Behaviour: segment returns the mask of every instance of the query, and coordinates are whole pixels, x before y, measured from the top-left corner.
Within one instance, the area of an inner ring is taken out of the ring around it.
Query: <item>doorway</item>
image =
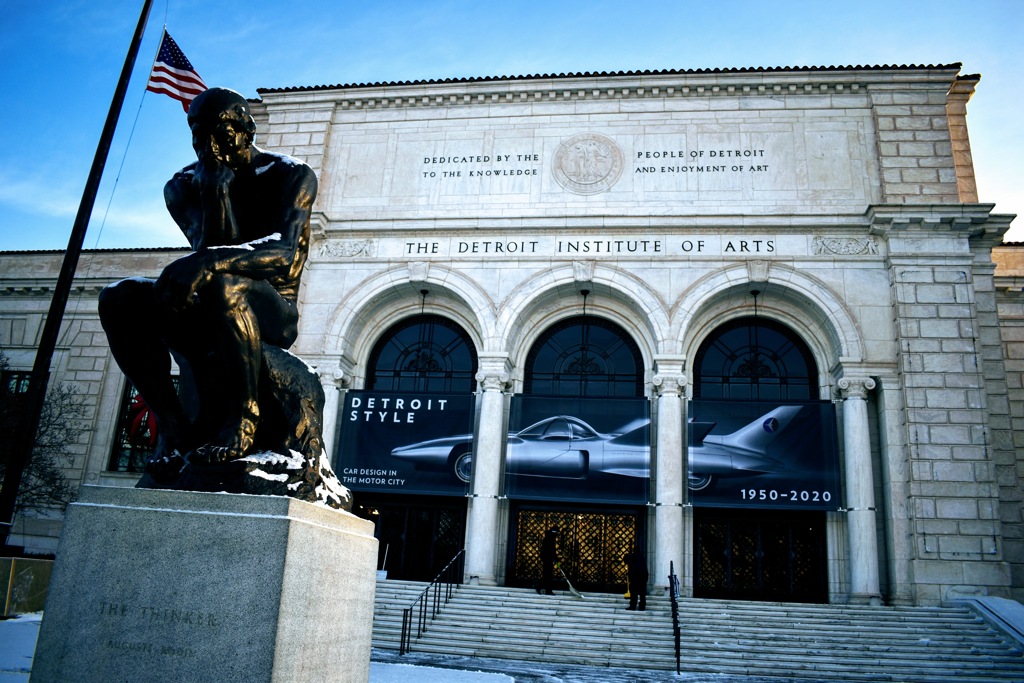
[[[828,603],[825,512],[807,511],[733,510],[697,507],[694,512],[695,544],[694,573],[694,597],[816,603]]]
[[[506,585],[512,586],[534,587],[541,578],[542,568],[540,549],[545,531],[553,527],[559,528],[558,557],[562,568],[576,589],[593,592],[622,593],[626,589],[627,573],[623,559],[636,543],[643,551],[643,534],[637,530],[644,528],[644,510],[627,508],[617,509],[586,507],[558,507],[518,504],[513,503]]]
[[[432,581],[463,546],[465,533],[466,505],[465,500],[442,497],[426,497],[375,495],[364,493],[359,495],[353,511],[357,516],[375,522],[374,534],[379,542],[377,568],[388,570],[388,579]]]
[[[828,603],[825,511],[814,511],[694,507],[694,597],[820,603]],[[795,331],[782,323],[757,316],[757,292],[753,292],[756,315],[734,319],[716,328],[701,345],[695,357],[694,399],[727,399],[734,402],[758,401],[769,402],[806,401],[817,399],[817,366],[809,347]]]

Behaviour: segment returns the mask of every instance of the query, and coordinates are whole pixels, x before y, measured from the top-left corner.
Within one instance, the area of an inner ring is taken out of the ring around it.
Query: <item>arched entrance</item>
[[[827,602],[827,569],[825,512],[752,506],[733,509],[715,502],[708,506],[694,505],[694,597],[805,602]],[[727,399],[738,412],[746,402],[773,407],[817,399],[817,368],[810,350],[793,330],[775,321],[757,317],[737,318],[715,329],[701,345],[694,359],[694,399]],[[690,490],[701,490],[715,485],[715,475],[690,472]],[[778,419],[768,416],[759,432],[764,439]],[[769,490],[765,496],[787,496],[791,493]],[[691,422],[690,431],[699,430],[698,423]],[[761,492],[753,489],[742,497]],[[699,457],[691,448],[691,458]]]
[[[563,320],[545,331],[531,348],[526,359],[522,404],[532,406],[534,427],[510,436],[506,456],[506,488],[510,502],[509,550],[506,571],[506,584],[532,586],[540,578],[539,548],[545,529],[560,527],[559,558],[563,569],[577,587],[592,591],[622,592],[626,585],[626,569],[622,559],[635,544],[643,548],[649,474],[635,468],[649,468],[649,413],[639,419],[629,419],[638,402],[643,404],[643,361],[638,347],[622,327],[604,318],[582,315]],[[547,453],[553,443],[561,453],[543,463],[547,472],[529,470],[533,463],[519,457],[516,449],[535,435],[540,444],[531,453]],[[615,415],[616,400],[628,407],[621,415]],[[615,465],[609,463],[615,448],[622,461]],[[557,461],[569,463],[554,470],[552,463]],[[592,406],[603,402],[603,411]],[[621,494],[633,487],[632,495]],[[513,403],[513,423],[517,412]]]
[[[414,396],[423,403],[431,396],[468,395],[476,389],[477,353],[469,335],[457,324],[442,316],[421,313],[399,321],[384,332],[371,350],[368,361],[366,388],[377,396],[390,393],[397,397]],[[465,534],[466,496],[393,494],[376,491],[357,492],[353,513],[375,522],[375,536],[380,540],[378,566],[387,570],[389,578],[430,581],[463,546]],[[448,475],[438,472],[439,481]]]

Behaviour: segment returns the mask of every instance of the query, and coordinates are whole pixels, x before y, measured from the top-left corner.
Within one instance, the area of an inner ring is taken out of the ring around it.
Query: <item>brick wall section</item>
[[[978,194],[966,118],[967,105],[981,77],[975,75],[958,77],[949,91],[946,107],[959,194],[959,201],[967,203],[978,203]]]
[[[992,255],[997,264],[995,294],[998,311],[1009,407],[1009,436],[1014,453],[1013,469],[1000,468],[1000,488],[1003,501],[1002,513],[1004,522],[1003,534],[1004,552],[1010,563],[1015,588],[1014,599],[1024,602],[1024,525],[1020,521],[1023,503],[1019,496],[1024,487],[1024,248],[1024,244],[997,246]],[[1018,523],[1010,523],[1015,518]]]
[[[1009,392],[1010,378],[1007,371],[995,281],[996,266],[991,259],[991,244],[989,239],[979,239],[972,246],[975,252],[974,276],[981,366],[986,388],[987,411],[990,434],[989,444],[999,495],[999,516],[1001,539],[998,549],[1009,566],[1014,588],[1011,597],[1020,601],[1024,596],[1024,519],[1022,507],[1024,492],[1018,471],[1018,455],[1015,449],[1012,412]]]
[[[309,165],[315,171],[321,187],[327,186],[331,180],[324,176],[324,162],[329,146],[330,123],[333,116],[333,107],[292,109],[275,108],[271,114],[261,105],[253,105],[253,114],[257,124],[257,145],[265,149],[297,158]]]
[[[69,446],[74,458],[63,469],[71,485],[103,483],[89,476],[89,472],[105,468],[108,461],[116,406],[103,395],[111,393],[111,384],[120,386],[121,374],[113,360],[97,313],[97,298],[102,286],[131,275],[155,277],[166,263],[182,254],[185,250],[134,250],[136,251],[85,252],[81,258],[58,337],[50,382],[61,382],[77,389],[86,407],[86,418],[79,441]],[[49,307],[63,254],[58,251],[0,254],[0,346],[11,361],[11,370],[31,370],[43,319]],[[23,543],[31,553],[50,553],[56,550],[62,524],[62,516],[54,514],[35,517],[17,516],[13,531],[15,543]],[[123,485],[134,485],[133,477]]]
[[[94,434],[101,388],[112,363],[96,310],[97,286],[72,292],[58,337],[54,357],[54,371],[49,381],[49,390],[58,382],[76,391],[85,408],[85,416],[77,442],[66,445],[71,460],[59,462],[69,482],[76,487],[83,482]],[[30,370],[45,315],[53,293],[49,286],[41,286],[28,290],[3,290],[4,324],[0,325],[0,345],[14,370]],[[34,511],[32,514],[16,516],[13,532],[16,537],[27,535],[33,537],[24,545],[29,552],[48,553],[55,551],[62,524],[58,512]]]
[[[987,374],[995,371],[999,353],[992,345],[994,319],[990,271],[980,265],[980,279],[976,279],[974,259],[966,247],[967,236],[948,224],[910,222],[888,229],[890,281],[898,325],[898,368],[905,393],[907,441],[910,445],[908,495],[912,517],[913,551],[912,567],[918,604],[936,604],[961,594],[1009,595],[1010,576],[1000,543],[1000,501],[997,474],[998,457],[994,451],[986,398]],[[1004,392],[993,397],[992,405],[998,413],[995,422],[1006,429],[1008,408]],[[1005,447],[998,451],[1005,460]]]
[[[1005,362],[1010,409],[1011,436],[1015,453],[1015,470],[1002,472],[1008,481],[1000,481],[1001,485],[1008,486],[1014,480],[1018,488],[1024,485],[1024,300],[1019,289],[1013,292],[1000,291],[998,297]],[[1024,533],[1020,525],[1013,525],[1004,530],[1004,553],[1013,563],[1011,567],[1017,592],[1012,597],[1019,601],[1024,601],[1024,578],[1024,564],[1020,559],[1024,554]],[[1015,510],[1006,510],[1007,514],[1021,515],[1020,502]]]
[[[901,89],[897,86],[871,86],[870,93],[878,138],[878,153],[882,184],[882,203],[893,204],[950,203],[960,201],[947,112],[947,86],[936,83],[918,89]]]

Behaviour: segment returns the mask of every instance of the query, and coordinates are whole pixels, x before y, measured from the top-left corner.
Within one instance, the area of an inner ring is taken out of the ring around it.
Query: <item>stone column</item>
[[[318,373],[325,395],[325,400],[322,419],[323,446],[332,462],[336,456],[335,450],[337,443],[337,425],[341,392],[348,384],[348,378],[341,368],[318,368]]]
[[[474,444],[472,468],[472,489],[468,514],[465,577],[466,582],[496,586],[495,551],[497,541],[498,499],[502,474],[501,461],[504,424],[504,397],[503,392],[509,381],[509,375],[501,369],[490,368],[479,371],[476,378],[482,392],[479,404],[479,416]]]
[[[850,584],[850,602],[860,604],[881,604],[879,582],[878,551],[875,513],[874,487],[867,408],[867,393],[876,386],[872,378],[850,378],[844,377],[837,382],[843,396],[844,458],[846,481],[846,509],[849,550]]]
[[[657,416],[657,435],[655,497],[655,538],[654,561],[651,572],[654,587],[668,587],[668,578],[671,562],[682,582],[683,570],[683,488],[687,477],[683,467],[683,450],[682,393],[687,379],[680,371],[678,374],[658,374],[653,379],[653,384],[658,395],[656,404]]]

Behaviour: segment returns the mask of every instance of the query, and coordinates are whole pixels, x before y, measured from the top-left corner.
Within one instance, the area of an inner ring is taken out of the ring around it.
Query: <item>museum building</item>
[[[428,580],[462,550],[467,582],[532,587],[540,576],[539,546],[546,529],[558,528],[561,566],[579,588],[620,593],[627,583],[623,557],[635,546],[647,554],[653,591],[667,585],[671,567],[687,596],[781,601],[931,605],[974,594],[1024,598],[1024,386],[1024,248],[1001,241],[1013,218],[978,200],[966,121],[966,106],[980,79],[955,65],[728,69],[555,75],[264,89],[253,104],[259,146],[305,160],[320,178],[309,257],[300,292],[300,334],[291,350],[318,370],[326,395],[324,429],[334,470],[355,495],[355,513],[374,521],[388,578]],[[106,284],[131,275],[154,276],[182,250],[91,250],[81,260],[50,380],[76,384],[89,405],[88,425],[67,472],[76,483],[133,486],[153,442],[144,407],[113,362],[96,314],[96,294]],[[14,387],[29,367],[62,256],[56,252],[0,252],[0,345],[10,364],[4,387]],[[11,540],[39,553],[56,548],[60,518],[20,517]]]

